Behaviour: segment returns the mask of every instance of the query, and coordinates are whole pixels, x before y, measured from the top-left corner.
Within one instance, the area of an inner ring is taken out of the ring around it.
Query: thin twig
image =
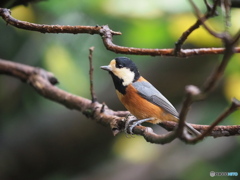
[[[178,130],[177,128],[179,138],[180,137],[184,136],[185,138],[185,136],[187,135],[182,133],[184,133],[183,129],[184,129],[186,117],[190,108],[191,105],[193,101],[193,97],[196,96],[198,96],[200,93],[200,91],[196,86],[190,85],[188,86],[187,86],[185,90],[186,92],[185,100],[184,100],[181,111],[180,112],[179,117]]]
[[[239,134],[240,126],[240,125],[217,125],[219,126],[215,126],[213,129],[207,136],[212,136],[217,138],[218,137],[226,136],[231,136],[238,135]],[[165,129],[169,131],[171,131],[175,130],[179,123],[168,121],[160,124],[159,125]],[[207,125],[193,124],[189,123],[191,126],[201,133],[206,132],[209,127],[209,125]]]
[[[95,95],[93,84],[93,72],[94,70],[92,62],[93,57],[92,57],[93,55],[94,47],[90,47],[89,50],[89,62],[90,66],[89,70],[90,82],[90,90],[92,101],[92,103],[95,103],[97,100],[96,93]]]
[[[198,19],[206,30],[213,36],[217,38],[221,39],[225,47],[225,51],[221,63],[215,70],[213,74],[209,77],[204,86],[202,91],[204,95],[205,94],[206,94],[213,90],[213,89],[218,82],[219,80],[222,76],[225,70],[228,63],[232,56],[235,52],[234,48],[238,41],[240,36],[238,32],[235,38],[231,38],[231,36],[226,32],[218,33],[214,31],[207,26],[204,21],[205,20],[200,17],[200,11],[192,0],[190,0],[190,2],[193,8]],[[218,0],[216,1],[215,2],[215,6],[220,3],[219,2]]]
[[[238,44],[240,37],[240,29],[237,34],[233,37],[230,43],[230,44],[234,44],[236,46]]]
[[[213,7],[212,7],[208,4],[206,0],[204,1],[207,8],[207,12],[205,14],[201,19],[202,20],[198,19],[197,19],[195,23],[184,32],[183,32],[181,36],[175,44],[175,48],[173,52],[175,55],[179,54],[183,44],[192,32],[197,29],[202,25],[202,22],[204,22],[210,18],[216,16],[216,8],[219,0],[214,3]]]
[[[218,33],[209,28],[205,23],[205,19],[201,17],[200,11],[193,1],[191,0],[188,1],[191,3],[191,4],[195,12],[195,14],[198,20],[201,21],[201,24],[209,33],[210,34],[215,37],[220,39],[224,39],[226,37],[227,33],[223,32],[224,33]],[[218,1],[219,0],[215,1],[218,2]]]
[[[206,94],[210,92],[214,89],[216,85],[219,81],[220,78],[222,78],[222,76],[230,59],[234,53],[233,47],[226,47],[226,50],[224,55],[220,64],[215,70],[211,76],[209,77],[205,83],[205,84],[202,91],[205,95]]]
[[[187,139],[187,137],[184,141],[188,143],[194,144],[198,142],[199,141],[200,141],[208,135],[209,135],[214,128],[215,127],[221,122],[225,119],[231,114],[235,111],[239,109],[240,107],[240,101],[238,101],[238,100],[234,98],[232,101],[232,103],[230,107],[217,118],[214,122],[214,123],[211,124],[206,131],[204,131],[201,135],[197,137],[192,139]]]
[[[200,12],[198,8],[192,0],[190,0],[190,2],[193,8],[194,8],[195,14],[199,21],[201,21],[202,26],[213,36],[222,40],[225,47],[224,55],[220,64],[215,70],[205,83],[204,88],[203,86],[202,94],[206,94],[213,90],[214,86],[215,87],[219,80],[222,76],[230,59],[235,52],[234,48],[235,48],[236,43],[239,38],[239,36],[235,36],[237,37],[232,39],[228,33],[226,32],[218,33],[209,28],[205,23],[205,19],[201,18]],[[219,0],[218,0],[216,1],[215,2],[214,7],[219,4]]]
[[[231,24],[230,22],[231,18],[231,0],[223,0],[225,1],[221,1],[222,9],[223,12],[224,10],[225,22],[225,31],[227,32]]]

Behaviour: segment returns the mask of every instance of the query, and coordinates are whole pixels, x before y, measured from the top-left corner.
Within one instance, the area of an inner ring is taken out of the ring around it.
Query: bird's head
[[[127,86],[132,83],[138,80],[140,76],[140,74],[135,63],[128,58],[126,57],[118,57],[112,60],[111,60],[110,64],[106,66],[101,66],[101,69],[108,71],[111,75],[113,79],[115,85],[115,87],[117,82],[117,85]]]

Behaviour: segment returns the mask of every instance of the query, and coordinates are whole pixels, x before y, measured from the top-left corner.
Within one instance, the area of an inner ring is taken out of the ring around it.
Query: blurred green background
[[[30,86],[12,77],[0,75],[0,179],[7,180],[29,179],[54,180],[122,180],[140,180],[177,179],[181,180],[204,179],[210,179],[210,171],[221,172],[240,172],[240,155],[238,151],[240,147],[239,137],[207,138],[196,145],[187,145],[178,140],[166,145],[157,145],[148,143],[141,137],[136,136],[129,138],[123,133],[113,137],[109,127],[104,127],[85,117],[79,112],[68,109],[56,103],[39,96]],[[94,46],[94,86],[99,102],[106,102],[109,107],[115,110],[125,110],[116,97],[111,77],[105,72],[100,70],[99,66],[108,64],[110,60],[118,56],[128,56],[137,64],[142,75],[161,91],[179,111],[184,95],[184,89],[186,85],[193,84],[201,87],[205,80],[219,62],[221,55],[202,56],[186,58],[138,56],[116,54],[107,50],[98,35],[78,34],[45,34],[18,29],[6,24],[3,20],[0,20],[0,58],[43,68],[54,73],[60,82],[59,87],[74,94],[85,97],[90,98],[88,73],[89,69],[88,57],[89,47]],[[11,9],[13,17],[26,21],[43,24],[76,25],[103,25],[108,24],[112,30],[119,31],[124,35],[114,37],[114,43],[124,46],[146,48],[172,48],[182,32],[195,22],[195,17],[188,1],[158,0],[100,0],[70,0],[66,1],[52,0],[47,0],[25,6],[16,6]],[[230,104],[232,96],[240,99],[240,64],[239,55],[234,55],[219,86],[205,101],[194,103],[187,118],[190,123],[209,124]],[[221,43],[218,39],[211,37],[204,29],[200,28],[189,37],[183,48],[214,47],[220,47]],[[229,30],[232,34],[236,33],[240,25],[239,20],[240,10],[234,9],[231,15],[232,25]],[[224,19],[221,15],[209,21],[210,26],[219,31],[224,29]],[[239,124],[240,113],[235,112],[221,124]],[[153,126],[156,132],[161,133],[167,132],[157,126]],[[203,2],[198,2],[198,6],[204,12]],[[221,177],[221,179],[233,179],[230,177]]]

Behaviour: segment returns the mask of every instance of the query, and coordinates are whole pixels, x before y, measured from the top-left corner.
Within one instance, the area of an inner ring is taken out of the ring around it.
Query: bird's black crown
[[[130,71],[134,72],[135,75],[134,80],[137,80],[140,76],[140,74],[136,65],[132,60],[126,57],[117,57],[116,59],[115,57],[116,63],[116,67],[119,68],[125,68],[123,67],[130,69]]]

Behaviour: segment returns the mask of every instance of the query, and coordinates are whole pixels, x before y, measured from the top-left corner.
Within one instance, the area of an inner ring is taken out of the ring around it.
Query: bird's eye
[[[123,68],[123,65],[121,64],[116,64],[116,67],[119,68]]]

